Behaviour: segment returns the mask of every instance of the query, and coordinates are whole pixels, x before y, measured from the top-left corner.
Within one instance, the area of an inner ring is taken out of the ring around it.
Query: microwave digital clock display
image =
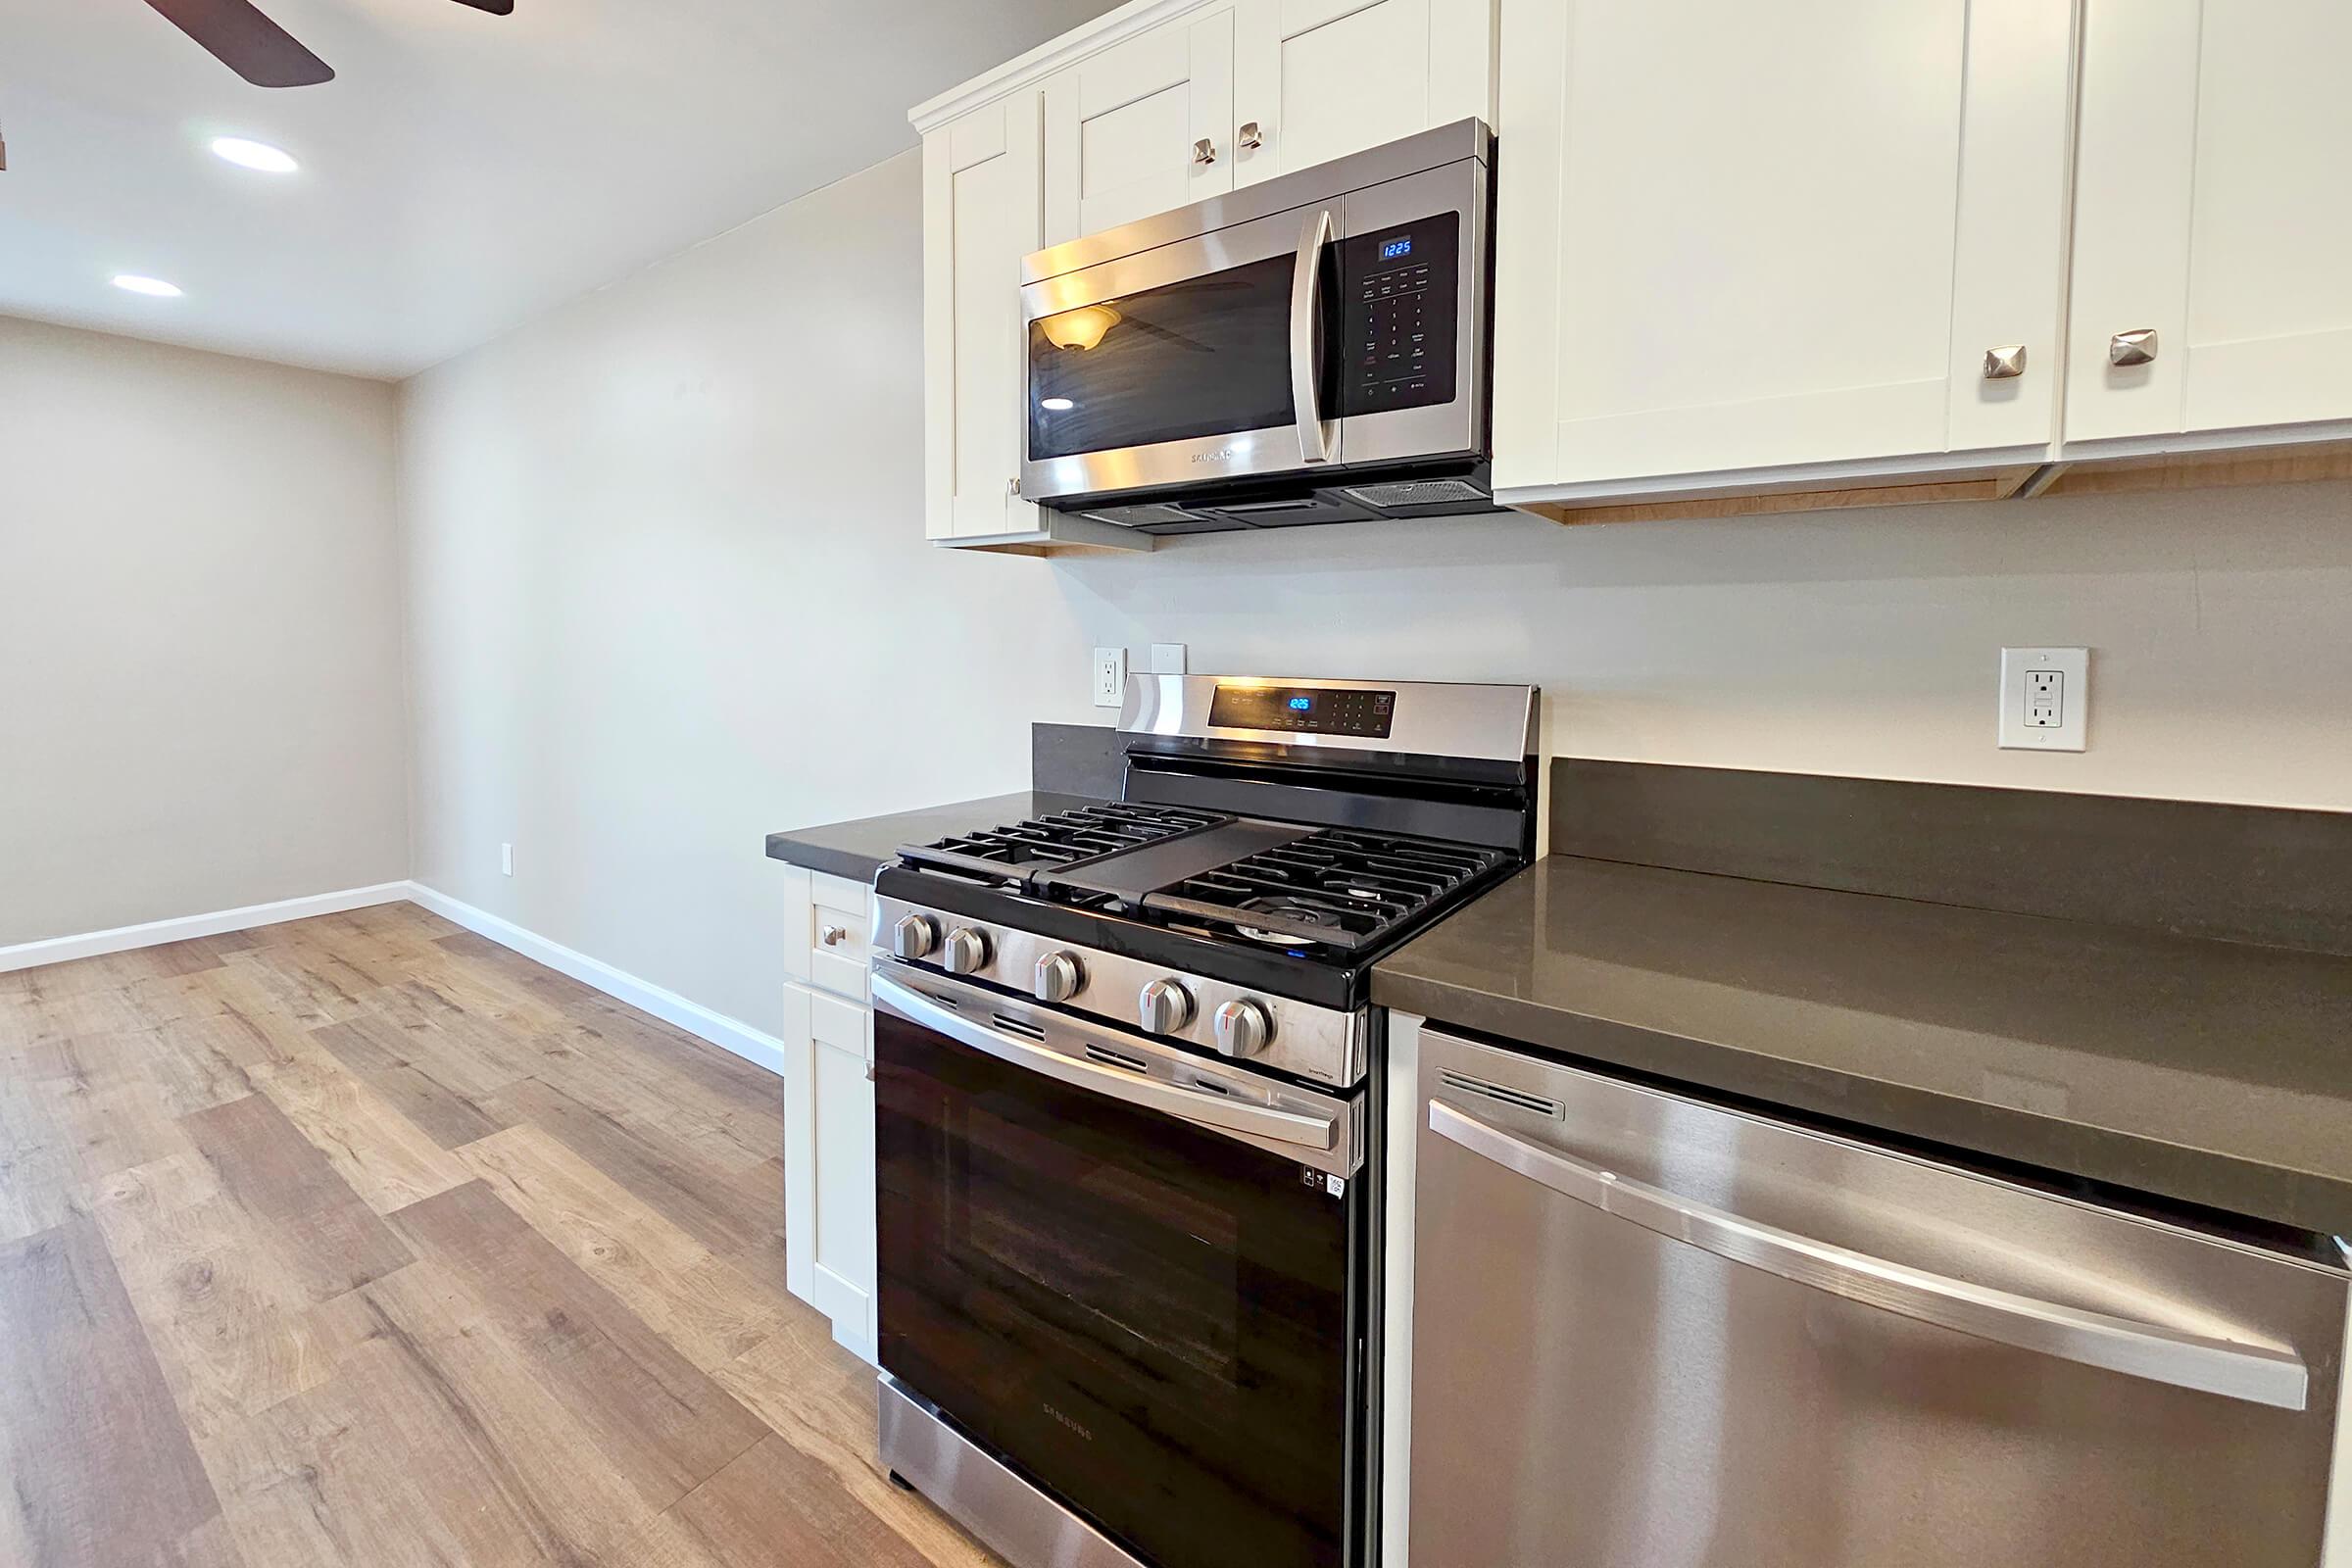
[[[1385,242],[1382,246],[1379,253],[1381,261],[1391,261],[1399,259],[1410,255],[1413,247],[1412,237],[1407,235]]]
[[[1324,687],[1318,688],[1241,686],[1220,683],[1215,690],[1209,710],[1209,725],[1222,728],[1293,731],[1385,739],[1391,735],[1396,696],[1395,691]]]

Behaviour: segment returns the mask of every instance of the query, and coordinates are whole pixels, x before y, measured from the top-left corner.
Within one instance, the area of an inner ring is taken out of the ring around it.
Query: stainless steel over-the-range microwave
[[[1026,343],[1021,491],[1027,500],[1150,533],[1184,533],[1489,510],[1490,131],[1472,119],[1033,254],[1024,260],[1021,298]]]

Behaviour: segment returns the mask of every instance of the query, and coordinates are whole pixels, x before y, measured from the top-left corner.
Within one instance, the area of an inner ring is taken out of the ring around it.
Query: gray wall
[[[405,731],[392,475],[394,403],[390,386],[0,318],[0,946],[394,880],[406,875]]]
[[[1153,555],[1052,562],[956,556],[921,542],[919,177],[910,153],[735,230],[423,375],[403,389],[403,481],[416,710],[416,873],[424,882],[760,1028],[775,1028],[783,923],[779,879],[759,853],[765,831],[1020,787],[1030,720],[1103,721],[1085,696],[1090,646],[1187,641],[1195,668],[1542,682],[1551,750],[1577,755],[2352,808],[2352,485],[1569,529],[1518,516],[1173,541]],[[1997,648],[2042,641],[2095,646],[2090,753],[2006,754],[1993,747]],[[515,878],[497,874],[498,845],[519,845]]]

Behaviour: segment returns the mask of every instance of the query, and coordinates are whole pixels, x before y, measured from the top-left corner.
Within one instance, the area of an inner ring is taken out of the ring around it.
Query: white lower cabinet
[[[871,1361],[877,1353],[874,1103],[871,1020],[865,960],[871,891],[846,879],[791,868],[795,916],[787,947],[784,1052],[787,1287],[830,1317],[837,1341]]]

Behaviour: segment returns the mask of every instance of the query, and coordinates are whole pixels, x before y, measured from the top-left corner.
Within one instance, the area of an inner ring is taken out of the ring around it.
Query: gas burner
[[[1073,866],[1162,839],[1221,824],[1232,819],[1220,813],[1184,808],[1124,803],[1105,803],[942,840],[924,846],[903,846],[898,853],[906,863],[1005,886],[1023,884],[1033,871]]]
[[[1183,880],[1146,896],[1143,906],[1261,944],[1284,947],[1322,946],[1352,952],[1382,941],[1406,922],[1418,919],[1468,882],[1503,861],[1500,852],[1458,844],[1328,828]]]

